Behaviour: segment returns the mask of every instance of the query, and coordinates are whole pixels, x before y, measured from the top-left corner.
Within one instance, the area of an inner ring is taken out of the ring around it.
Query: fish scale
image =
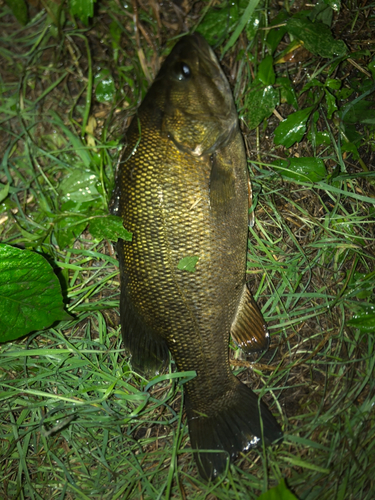
[[[190,439],[200,475],[211,480],[224,471],[228,458],[233,459],[241,452],[260,443],[262,436],[268,444],[282,437],[280,427],[264,403],[232,374],[228,354],[229,334],[248,353],[261,350],[268,346],[269,336],[263,319],[245,283],[249,201],[248,172],[243,142],[229,85],[212,50],[200,35],[192,35],[181,40],[168,57],[142,103],[127,132],[127,144],[117,177],[114,205],[125,226],[133,235],[131,243],[120,240],[117,247],[121,274],[120,318],[124,343],[132,355],[133,368],[148,375],[160,372],[168,361],[170,351],[179,371],[195,371],[197,376],[184,385]],[[181,271],[178,267],[181,258],[199,256],[195,272]],[[260,414],[263,420],[263,435],[261,429]],[[212,454],[201,450],[216,450]]]

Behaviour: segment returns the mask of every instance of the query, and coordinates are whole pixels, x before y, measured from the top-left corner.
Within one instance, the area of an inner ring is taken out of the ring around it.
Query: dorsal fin
[[[247,354],[263,351],[268,349],[270,336],[265,322],[261,313],[251,293],[246,284],[245,284],[237,311],[231,327],[231,335],[236,344]]]

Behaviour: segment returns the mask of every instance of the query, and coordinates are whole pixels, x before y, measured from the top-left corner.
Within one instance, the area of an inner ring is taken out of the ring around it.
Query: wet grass
[[[267,319],[272,337],[271,349],[258,360],[247,360],[232,346],[231,357],[236,374],[262,395],[285,430],[285,439],[280,447],[253,451],[240,457],[219,482],[208,485],[200,481],[192,458],[183,408],[182,377],[174,372],[173,361],[168,372],[148,382],[133,371],[122,348],[118,320],[119,278],[115,255],[110,241],[95,239],[86,228],[94,214],[107,211],[124,130],[160,64],[159,56],[165,54],[167,41],[201,22],[206,5],[183,2],[180,7],[164,3],[162,17],[155,2],[139,2],[136,22],[132,5],[124,9],[110,0],[99,3],[91,29],[76,24],[69,14],[60,29],[51,24],[44,11],[30,11],[34,16],[26,27],[20,27],[5,7],[0,20],[1,157],[0,182],[11,186],[0,207],[1,241],[37,250],[48,257],[60,279],[72,320],[0,347],[1,498],[200,499],[253,499],[284,478],[299,499],[373,499],[374,486],[374,331],[352,321],[374,302],[375,233],[374,228],[374,129],[364,124],[355,126],[362,137],[357,158],[342,149],[336,117],[330,118],[322,106],[319,121],[331,133],[331,142],[314,148],[306,138],[288,151],[273,143],[272,134],[279,122],[273,116],[255,132],[246,129],[246,112],[242,123],[257,202],[255,224],[249,232],[248,271],[254,293]],[[324,160],[329,177],[314,183],[290,182],[273,171],[272,162],[278,156],[316,156]],[[345,4],[335,23],[336,37],[343,37],[353,52],[371,40],[371,6],[360,9]],[[242,89],[246,87],[251,67],[238,64],[247,39],[242,34],[223,60],[239,109],[243,109]],[[299,94],[311,71],[325,80],[321,59],[307,59],[277,69],[293,77],[302,108],[305,95]],[[347,86],[368,78],[350,63],[343,63],[336,74]],[[97,89],[103,67],[113,76],[115,88],[108,102]],[[284,103],[277,108],[284,118],[294,110]],[[250,47],[253,53],[264,51],[262,38]],[[77,181],[83,182],[84,193],[77,188]],[[346,29],[350,11],[350,31]]]

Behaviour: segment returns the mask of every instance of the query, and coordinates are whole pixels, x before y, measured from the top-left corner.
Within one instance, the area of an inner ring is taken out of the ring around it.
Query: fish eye
[[[179,81],[180,79],[180,81],[189,79],[191,76],[191,70],[189,66],[189,65],[184,62],[180,63],[179,62],[176,66],[176,74]]]

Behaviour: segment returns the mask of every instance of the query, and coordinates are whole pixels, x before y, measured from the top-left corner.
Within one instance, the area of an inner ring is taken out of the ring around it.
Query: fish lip
[[[199,68],[203,69],[202,73],[209,78],[213,80],[215,84],[219,89],[221,93],[231,92],[230,86],[216,55],[212,48],[204,38],[203,36],[198,33],[193,33],[191,36],[191,40],[196,47],[200,54],[200,58],[206,60],[207,63],[205,68]],[[211,69],[214,65],[216,72],[210,71],[206,72],[207,68]]]

